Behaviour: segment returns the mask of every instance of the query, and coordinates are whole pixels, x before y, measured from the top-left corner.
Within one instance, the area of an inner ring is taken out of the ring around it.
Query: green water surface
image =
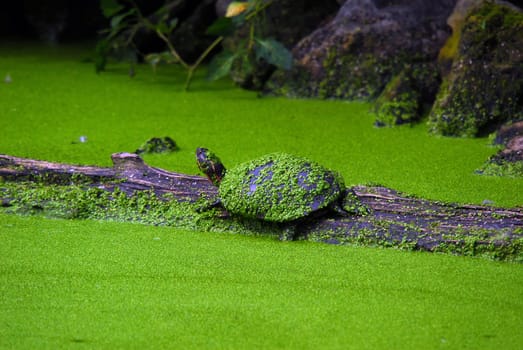
[[[17,349],[101,348],[201,349],[521,349],[523,342],[523,270],[521,264],[495,262],[482,259],[384,249],[326,245],[307,242],[280,242],[275,238],[185,231],[172,228],[113,222],[56,220],[0,214],[0,348]],[[136,78],[128,78],[126,65],[112,64],[107,72],[96,76],[92,63],[81,61],[89,55],[85,48],[71,47],[44,48],[29,44],[0,45],[0,77],[10,74],[11,83],[0,82],[0,153],[59,162],[110,166],[110,153],[135,150],[152,136],[172,136],[182,149],[174,154],[144,157],[149,164],[175,171],[197,174],[193,150],[198,146],[210,147],[230,166],[269,152],[284,151],[308,157],[341,172],[348,184],[378,183],[419,196],[450,202],[480,203],[486,199],[500,206],[523,205],[523,180],[476,176],[473,172],[495,151],[486,139],[456,139],[428,136],[424,122],[412,127],[374,129],[369,104],[260,98],[254,93],[237,89],[227,80],[211,84],[204,81],[200,72],[190,93],[182,93],[183,75],[178,70],[163,66],[155,77],[147,66],[138,66]]]

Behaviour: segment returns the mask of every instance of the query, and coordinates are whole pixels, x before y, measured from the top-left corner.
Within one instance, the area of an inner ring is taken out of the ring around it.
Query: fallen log
[[[345,217],[329,215],[307,219],[300,223],[298,230],[298,238],[336,244],[352,244],[392,246],[413,250],[438,251],[467,255],[484,255],[497,259],[523,261],[523,207],[511,208],[499,208],[491,206],[455,204],[428,200],[402,194],[392,189],[379,186],[354,186],[352,189],[358,199],[370,209],[370,215]],[[18,201],[13,192],[1,191],[2,184],[39,182],[65,186],[79,182],[88,183],[88,187],[110,193],[118,191],[129,197],[145,192],[150,193],[162,200],[168,199],[190,209],[189,220],[198,221],[202,218],[194,213],[194,204],[203,199],[211,200],[217,196],[217,190],[205,177],[176,173],[148,166],[138,155],[129,153],[112,154],[113,168],[61,164],[21,158],[0,154],[0,196],[4,207],[8,208]],[[208,214],[204,226],[193,222],[191,228],[214,230],[214,223],[223,230],[235,230],[239,227],[278,232],[284,229],[284,225],[277,225],[223,215],[214,215],[210,221]],[[147,217],[147,210],[142,209],[134,219],[140,221],[140,215]],[[180,220],[170,222],[175,226]]]

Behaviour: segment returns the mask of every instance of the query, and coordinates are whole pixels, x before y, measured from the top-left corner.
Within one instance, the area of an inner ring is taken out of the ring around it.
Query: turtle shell
[[[222,204],[230,213],[277,222],[281,222],[294,220],[326,207],[338,199],[345,188],[342,177],[338,173],[331,171],[316,163],[307,159],[286,154],[274,153],[239,165],[227,171],[219,187],[219,194]]]

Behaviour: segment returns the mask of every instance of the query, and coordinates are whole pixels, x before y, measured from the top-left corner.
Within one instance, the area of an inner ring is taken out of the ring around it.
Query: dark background
[[[0,6],[0,39],[39,39],[43,41],[47,41],[45,32],[56,32],[55,42],[66,42],[85,39],[96,39],[99,31],[110,24],[103,16],[98,0],[4,0]],[[138,0],[137,2],[144,12],[149,12],[163,4],[164,0]]]
[[[0,39],[38,39],[52,43],[63,42],[86,39],[96,39],[98,32],[109,24],[102,14],[98,0],[4,0],[0,6]],[[163,4],[165,0],[135,0],[145,14],[149,13]],[[523,0],[513,0],[508,1],[519,6],[523,6]],[[199,0],[193,0],[193,7],[198,4]]]

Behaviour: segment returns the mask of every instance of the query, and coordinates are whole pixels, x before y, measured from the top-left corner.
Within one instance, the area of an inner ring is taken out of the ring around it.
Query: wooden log
[[[511,208],[499,208],[490,206],[443,203],[405,195],[389,188],[378,186],[356,186],[352,189],[358,199],[370,209],[370,215],[345,217],[332,215],[309,218],[299,224],[299,238],[336,244],[345,243],[356,243],[377,245],[406,247],[412,249],[434,251],[450,251],[455,253],[470,254],[486,253],[502,259],[506,257],[523,261],[523,207]],[[178,201],[194,203],[202,197],[213,198],[217,196],[217,190],[206,177],[182,174],[148,166],[138,155],[129,153],[117,153],[112,155],[113,164],[111,168],[62,164],[21,158],[0,154],[0,177],[5,181],[40,181],[44,177],[50,183],[67,184],[79,176],[89,179],[93,186],[111,191],[116,187],[130,196],[137,191],[151,190],[160,196],[169,193]],[[2,198],[4,205],[8,205],[9,198]],[[233,220],[229,216],[218,220]]]
[[[112,155],[113,167],[109,168],[89,166],[80,166],[21,158],[5,155],[0,155],[0,176],[7,181],[30,181],[41,180],[43,176],[48,182],[59,184],[66,184],[73,181],[74,177],[81,176],[88,178],[100,188],[106,187],[110,189],[114,188],[114,184],[106,185],[114,180],[118,180],[116,185],[124,192],[131,194],[135,191],[152,190],[159,194],[164,193],[172,193],[178,200],[195,201],[204,193],[212,196],[218,194],[216,189],[205,177],[175,173],[148,166],[138,155],[130,153],[117,153]]]

